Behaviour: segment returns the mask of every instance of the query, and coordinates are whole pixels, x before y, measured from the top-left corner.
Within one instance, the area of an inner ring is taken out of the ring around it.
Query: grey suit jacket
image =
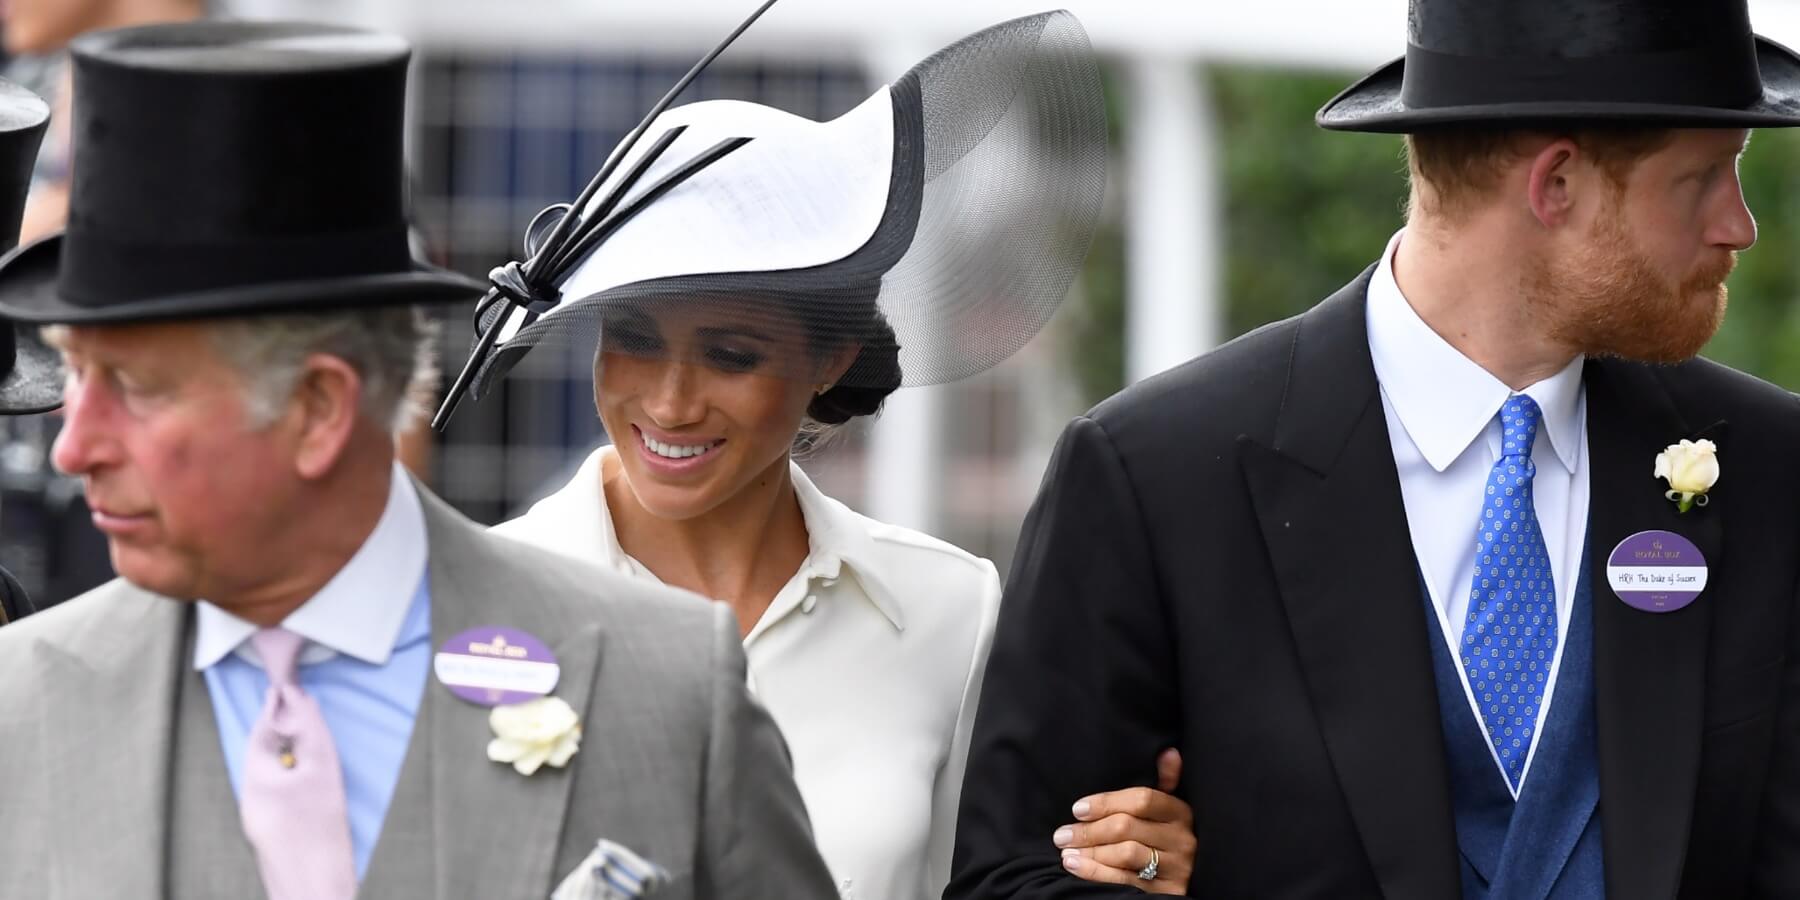
[[[462,702],[429,677],[397,788],[359,896],[380,898],[544,898],[605,837],[669,869],[675,879],[657,898],[836,898],[836,892],[814,845],[783,742],[772,720],[747,694],[738,632],[729,610],[678,591],[647,585],[484,532],[420,488],[428,530],[432,645],[471,627],[509,625],[550,643],[563,667],[556,693],[582,714],[582,748],[566,769],[542,769],[530,778],[486,759],[488,709]],[[239,900],[263,896],[251,851],[242,836],[207,691],[191,664],[193,607],[116,582],[0,630],[0,863],[0,896],[54,900],[159,898]]]

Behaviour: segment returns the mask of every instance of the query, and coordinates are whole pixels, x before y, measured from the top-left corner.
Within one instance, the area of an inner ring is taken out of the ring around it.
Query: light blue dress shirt
[[[409,479],[396,468],[388,508],[362,549],[327,586],[283,622],[283,626],[308,638],[300,659],[299,684],[319,705],[333,737],[343,772],[357,880],[366,872],[399,777],[430,668],[430,592],[425,570],[425,541],[422,509]],[[251,731],[264,706],[269,681],[248,638],[257,628],[209,603],[200,604],[194,665],[201,670],[211,699],[233,794],[241,790],[244,757]]]

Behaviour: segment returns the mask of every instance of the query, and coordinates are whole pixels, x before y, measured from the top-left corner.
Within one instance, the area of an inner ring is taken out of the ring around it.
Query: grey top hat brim
[[[14,339],[16,351],[13,369],[0,379],[0,415],[22,415],[49,412],[62,406],[63,370],[59,354],[45,344],[39,336],[36,327],[28,325],[14,325]]]
[[[92,306],[72,302],[57,289],[62,235],[55,235],[16,249],[0,261],[0,315],[27,324],[123,324],[193,318],[338,311],[386,306],[470,302],[487,290],[486,283],[418,261],[410,271],[350,277],[266,283],[149,298],[140,301]]]
[[[1428,130],[1436,126],[1502,124],[1508,122],[1535,122],[1580,121],[1597,124],[1740,128],[1800,126],[1800,55],[1777,43],[1757,35],[1755,43],[1763,87],[1762,98],[1742,109],[1668,104],[1628,103],[1531,102],[1410,108],[1401,99],[1405,59],[1397,59],[1367,75],[1324,105],[1315,116],[1321,128],[1340,131],[1399,134]]]

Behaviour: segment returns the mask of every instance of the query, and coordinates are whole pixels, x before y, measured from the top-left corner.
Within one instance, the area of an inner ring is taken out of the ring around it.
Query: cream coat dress
[[[845,900],[936,900],[948,879],[957,807],[972,724],[1001,594],[1000,580],[992,562],[915,531],[874,521],[825,496],[796,465],[791,474],[809,536],[811,552],[744,641],[751,689],[776,720],[790,748],[797,780],[822,853]],[[656,577],[621,550],[601,486],[602,462],[615,449],[605,446],[586,459],[569,483],[521,516],[494,528],[499,533],[655,582]]]

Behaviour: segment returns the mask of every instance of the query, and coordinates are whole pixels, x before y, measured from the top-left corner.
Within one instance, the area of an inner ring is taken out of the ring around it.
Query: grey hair
[[[344,360],[362,377],[361,414],[399,432],[427,413],[437,376],[436,359],[437,325],[419,307],[397,306],[358,310],[221,319],[210,324],[217,349],[243,379],[245,400],[253,427],[264,427],[279,417],[291,399],[309,355],[324,354]]]

